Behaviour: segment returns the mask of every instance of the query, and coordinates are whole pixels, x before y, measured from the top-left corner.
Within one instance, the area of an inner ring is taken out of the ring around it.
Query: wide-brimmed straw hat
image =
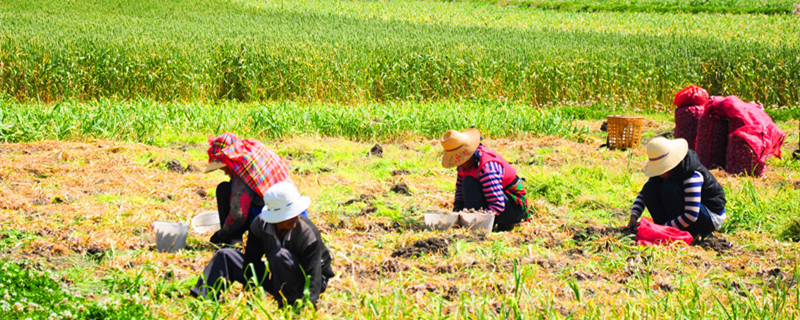
[[[658,176],[676,167],[686,156],[688,152],[688,144],[686,140],[681,138],[672,140],[661,137],[656,137],[649,142],[646,148],[646,152],[649,160],[644,170],[644,174],[649,177]]]
[[[446,131],[440,140],[440,142],[444,150],[444,154],[442,160],[442,166],[445,168],[451,168],[456,167],[466,162],[473,154],[477,149],[480,143],[480,133],[477,129],[469,128],[463,131],[450,130]]]
[[[204,171],[204,173],[208,173],[218,169],[220,169],[226,166],[224,163],[216,161],[211,161],[213,162],[209,162]]]
[[[279,223],[298,216],[310,206],[311,200],[309,197],[301,195],[296,186],[290,182],[284,181],[272,185],[265,193],[263,197],[264,205],[260,215],[262,219],[268,223]]]

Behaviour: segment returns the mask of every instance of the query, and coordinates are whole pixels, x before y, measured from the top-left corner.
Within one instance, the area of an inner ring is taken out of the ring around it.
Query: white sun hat
[[[686,140],[682,138],[672,140],[661,137],[656,137],[649,142],[646,148],[646,152],[649,160],[644,170],[644,174],[649,177],[653,177],[658,176],[674,168],[684,159],[688,152],[688,144]]]
[[[309,197],[301,195],[296,186],[292,182],[284,181],[273,185],[263,194],[264,206],[260,214],[263,220],[268,223],[279,223],[295,217],[299,215],[310,206],[311,200]]]

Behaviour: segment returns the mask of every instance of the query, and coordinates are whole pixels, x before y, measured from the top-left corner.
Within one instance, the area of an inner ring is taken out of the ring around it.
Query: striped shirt
[[[686,229],[687,228],[698,219],[701,201],[701,191],[704,179],[701,173],[697,171],[695,171],[692,176],[684,180],[682,184],[684,189],[684,213],[672,220],[666,223],[666,225],[682,229]],[[640,192],[637,196],[631,209],[631,215],[638,217],[640,217],[646,206],[644,199]]]
[[[478,180],[480,181],[485,200],[488,204],[488,209],[498,214],[504,212],[506,203],[503,188],[502,181],[505,171],[501,164],[497,162],[488,162],[478,170]],[[455,207],[459,208],[463,206],[463,196],[461,187],[464,176],[460,174],[457,176],[455,199]],[[480,163],[480,147],[475,153],[474,161],[476,166]]]

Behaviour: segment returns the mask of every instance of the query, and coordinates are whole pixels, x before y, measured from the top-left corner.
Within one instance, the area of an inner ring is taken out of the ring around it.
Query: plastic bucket
[[[210,233],[215,232],[220,229],[220,225],[219,215],[217,211],[207,211],[197,215],[192,219],[191,224],[192,229],[195,233],[202,234]]]
[[[458,225],[467,228],[476,233],[482,233],[488,235],[491,233],[494,224],[495,214],[471,213],[460,213],[458,221]]]
[[[426,227],[431,230],[435,230],[442,231],[447,229],[453,226],[457,221],[460,215],[438,212],[428,212],[424,214],[424,219]]]
[[[176,252],[185,247],[189,225],[184,223],[174,223],[170,222],[156,221],[153,225],[156,237],[156,249],[161,252]]]

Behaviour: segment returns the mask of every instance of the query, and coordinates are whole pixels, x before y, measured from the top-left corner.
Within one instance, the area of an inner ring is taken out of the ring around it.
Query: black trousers
[[[230,248],[218,250],[212,259],[206,267],[203,276],[198,281],[195,287],[190,290],[193,296],[208,297],[210,293],[215,299],[219,293],[227,288],[228,282],[235,281],[247,285],[249,281],[261,284],[265,291],[273,295],[279,306],[292,305],[298,300],[302,299],[305,286],[305,278],[295,256],[285,248],[275,250],[268,256],[269,272],[265,272],[266,267],[263,262],[259,261],[249,265],[245,265],[244,254],[237,250]],[[323,275],[321,293],[327,289],[327,280]]]
[[[656,177],[648,180],[641,191],[646,207],[656,224],[663,225],[672,220],[684,214],[684,195],[682,183],[666,179]],[[696,221],[685,230],[691,233],[693,237],[702,236],[706,236],[712,233],[715,229],[707,208],[701,204],[699,215]]]
[[[489,206],[483,192],[483,187],[478,179],[468,176],[463,179],[461,185],[464,202],[464,209],[483,210],[488,210]],[[498,227],[498,230],[507,230],[510,226],[523,220],[524,214],[521,206],[513,201],[509,201],[508,196],[504,194],[505,200],[505,210],[495,217],[495,223]]]

